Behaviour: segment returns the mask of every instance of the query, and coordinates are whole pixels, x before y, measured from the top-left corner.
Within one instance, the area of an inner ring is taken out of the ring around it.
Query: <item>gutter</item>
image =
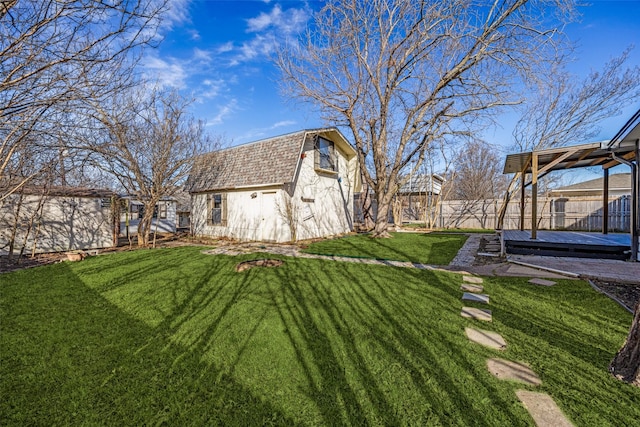
[[[638,196],[637,179],[638,175],[637,164],[628,160],[618,157],[614,151],[611,151],[612,158],[622,164],[628,165],[631,169],[631,183],[632,205],[632,215],[630,227],[631,229],[631,258],[633,262],[638,261],[638,214],[637,210],[638,202]],[[635,140],[636,152],[638,152],[638,147],[640,140]],[[640,109],[637,114],[640,118]],[[608,148],[611,149],[611,143]]]

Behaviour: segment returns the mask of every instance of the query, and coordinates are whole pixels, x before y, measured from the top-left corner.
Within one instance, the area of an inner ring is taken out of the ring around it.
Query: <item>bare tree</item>
[[[634,317],[632,323],[627,339],[612,361],[609,368],[610,372],[617,378],[634,385],[640,387],[640,303],[636,303]]]
[[[117,0],[107,2],[100,0],[11,0],[2,2],[0,9],[0,179],[13,184],[0,194],[1,199],[18,190],[45,169],[47,165],[34,165],[29,174],[16,179],[15,159],[37,148],[35,144],[55,152],[64,140],[68,130],[62,128],[61,116],[72,114],[80,100],[97,99],[131,84],[130,74],[140,47],[155,40],[155,31],[166,0],[145,0],[139,1]]]
[[[145,92],[143,87],[136,91],[119,95],[108,104],[94,105],[87,126],[91,133],[86,136],[85,147],[93,153],[94,165],[112,174],[124,189],[143,203],[144,211],[138,229],[138,245],[148,245],[151,224],[155,207],[162,197],[173,195],[184,183],[189,173],[194,157],[210,148],[208,138],[203,134],[204,124],[195,120],[186,113],[190,102],[174,92],[164,92],[156,90]],[[96,135],[101,135],[102,139],[95,141]]]
[[[535,79],[546,61],[557,53],[554,35],[560,20],[573,13],[573,2],[568,0],[533,2],[525,0],[494,1],[488,4],[465,0],[423,1],[368,0],[329,0],[316,16],[315,24],[298,43],[290,43],[282,48],[278,58],[278,64],[284,76],[283,90],[287,95],[315,103],[325,119],[351,130],[364,178],[376,197],[378,213],[373,236],[387,236],[387,221],[390,205],[399,187],[404,184],[399,174],[415,158],[415,169],[419,167],[430,144],[448,135],[468,134],[490,116],[496,107],[512,104],[519,100],[512,84],[522,78]]]
[[[618,115],[625,106],[635,102],[640,98],[640,67],[624,68],[629,55],[628,49],[621,55],[607,62],[601,71],[593,71],[582,82],[560,67],[550,74],[550,78],[539,86],[536,96],[525,104],[522,114],[513,131],[514,143],[514,151],[522,152],[563,146],[585,141],[596,136],[599,131],[599,124],[605,119]],[[514,174],[503,197],[497,228],[502,228],[507,205],[514,194],[519,188],[520,174]]]

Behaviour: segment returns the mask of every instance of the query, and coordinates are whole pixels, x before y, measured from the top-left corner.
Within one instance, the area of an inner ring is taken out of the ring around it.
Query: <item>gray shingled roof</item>
[[[256,186],[271,184],[281,184],[293,181],[305,137],[309,130],[304,130],[201,155],[196,161],[186,186],[188,192],[198,192]]]
[[[603,190],[603,177],[594,179],[566,186],[555,189],[554,192],[571,191]],[[621,173],[619,174],[612,174],[609,178],[609,189],[631,189],[631,173]]]

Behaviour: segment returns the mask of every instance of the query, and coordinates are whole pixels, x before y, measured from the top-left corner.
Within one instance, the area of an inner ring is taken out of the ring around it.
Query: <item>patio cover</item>
[[[520,176],[522,182],[521,189],[521,230],[523,230],[524,218],[524,193],[527,186],[532,185],[532,220],[531,239],[537,239],[537,180],[552,171],[593,166],[602,166],[604,173],[603,204],[603,217],[608,218],[608,185],[609,169],[620,164],[626,164],[632,168],[632,215],[631,228],[632,258],[637,261],[638,249],[638,215],[640,208],[638,201],[638,189],[639,183],[637,170],[638,160],[640,156],[639,146],[640,142],[640,111],[639,109],[610,141],[590,143],[558,148],[531,151],[507,155],[503,170],[505,174],[514,173]],[[603,221],[603,233],[607,233],[607,221]],[[531,176],[530,181],[526,182],[527,175]]]

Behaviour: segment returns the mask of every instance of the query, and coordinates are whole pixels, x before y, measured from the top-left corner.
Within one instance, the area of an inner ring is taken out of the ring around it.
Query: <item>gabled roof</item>
[[[551,191],[555,193],[586,191],[598,191],[602,192],[603,188],[603,177],[594,179],[574,184],[558,188]],[[621,173],[619,174],[612,174],[609,178],[609,190],[631,190],[631,173]]]
[[[348,159],[354,157],[356,153],[339,131],[334,128],[303,130],[242,145],[208,153],[197,158],[186,186],[186,190],[192,193],[217,190],[226,190],[240,188],[281,185],[294,181],[295,175],[307,135],[324,134],[346,153]]]

